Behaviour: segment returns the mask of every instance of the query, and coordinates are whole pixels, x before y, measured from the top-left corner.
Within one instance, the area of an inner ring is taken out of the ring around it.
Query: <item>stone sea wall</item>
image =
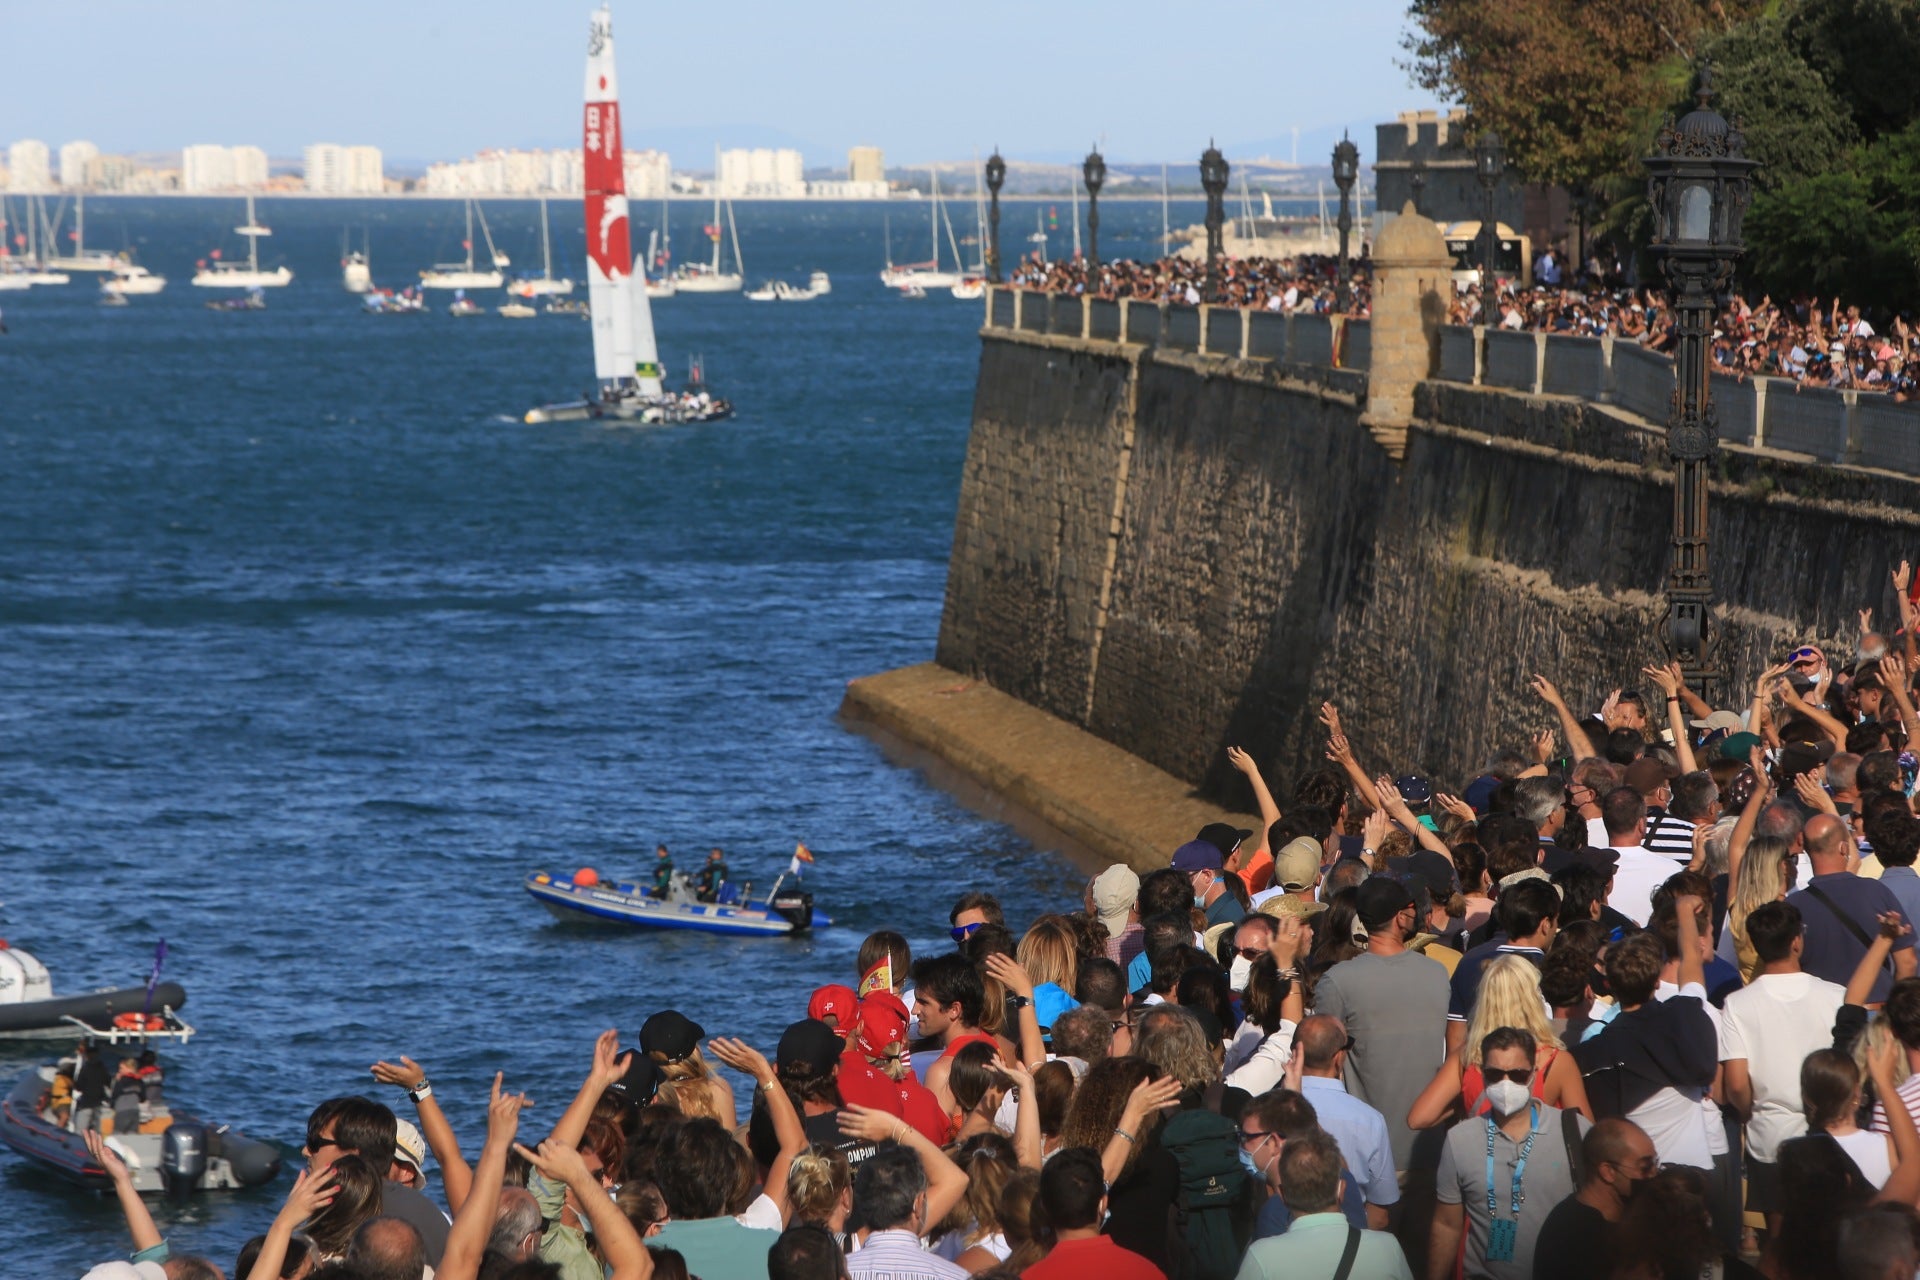
[[[1391,457],[1360,393],[1275,365],[1133,345],[987,329],[936,661],[1102,738],[1231,805],[1247,796],[1223,760],[1227,744],[1245,745],[1281,786],[1320,761],[1319,701],[1337,700],[1356,748],[1370,766],[1418,767],[1456,786],[1489,750],[1551,723],[1525,684],[1536,670],[1556,678],[1575,705],[1591,704],[1654,659],[1673,492],[1658,433],[1623,412],[1582,401],[1430,381],[1417,387],[1402,460]],[[1860,606],[1890,616],[1887,567],[1920,551],[1920,485],[1910,479],[1730,447],[1713,498],[1713,561],[1726,671],[1718,701],[1743,706],[1761,664],[1803,639],[1851,643]]]

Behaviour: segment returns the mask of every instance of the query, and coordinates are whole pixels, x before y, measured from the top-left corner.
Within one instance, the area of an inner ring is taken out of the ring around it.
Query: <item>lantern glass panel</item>
[[[1675,238],[1680,241],[1693,242],[1708,242],[1711,237],[1713,195],[1708,186],[1701,182],[1688,182],[1680,188],[1674,216]]]

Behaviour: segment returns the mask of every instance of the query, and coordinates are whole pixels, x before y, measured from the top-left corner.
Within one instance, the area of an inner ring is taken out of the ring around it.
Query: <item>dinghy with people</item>
[[[663,865],[652,887],[603,879],[593,867],[581,868],[569,876],[536,871],[525,880],[526,891],[562,921],[604,923],[750,936],[782,936],[828,926],[831,919],[815,908],[812,894],[798,887],[799,863],[813,859],[803,844],[763,900],[754,902],[751,883],[740,886],[716,877],[692,874]],[[784,888],[791,874],[795,887]]]

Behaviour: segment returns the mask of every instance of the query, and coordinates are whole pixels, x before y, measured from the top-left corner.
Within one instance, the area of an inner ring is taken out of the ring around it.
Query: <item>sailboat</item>
[[[516,297],[529,298],[545,295],[567,295],[573,291],[574,283],[570,278],[556,278],[552,275],[551,252],[547,200],[542,196],[540,204],[543,266],[542,274],[538,277],[530,277],[517,280],[508,287],[508,292]],[[503,308],[501,314],[508,314]]]
[[[346,292],[363,295],[370,293],[373,288],[370,266],[370,242],[368,233],[363,228],[363,244],[361,250],[351,250],[348,245],[347,233],[343,232],[342,282]]]
[[[885,287],[897,289],[949,289],[963,282],[959,271],[944,271],[940,269],[939,254],[940,233],[943,214],[936,170],[930,170],[931,208],[931,259],[926,262],[895,265],[889,260],[880,277]],[[949,240],[953,236],[948,225]],[[958,257],[956,245],[955,255],[956,265]]]
[[[510,266],[510,259],[494,246],[483,212],[479,214],[482,232],[492,266],[490,270],[475,269],[472,230],[478,203],[470,196],[465,201],[466,233],[463,243],[466,255],[463,263],[435,264],[432,268],[420,271],[421,287],[431,289],[473,289],[500,288],[504,282],[503,268]]]
[[[742,290],[744,283],[744,264],[741,256],[731,200],[725,200],[726,230],[730,235],[733,249],[734,268],[731,273],[722,270],[722,238],[721,215],[722,198],[719,193],[717,153],[713,221],[706,230],[713,243],[713,259],[711,264],[685,263],[677,270],[673,278],[678,292],[702,293],[735,292]]]
[[[963,269],[962,280],[951,287],[952,296],[961,300],[978,300],[984,296],[986,272],[985,259],[988,237],[984,176],[975,153],[975,195],[974,202],[976,219],[974,264]]]
[[[624,183],[624,159],[610,10],[604,3],[591,17],[586,65],[583,135],[584,205],[596,390],[583,400],[534,407],[523,416],[529,424],[588,419],[609,419],[654,423],[713,421],[731,416],[731,405],[702,388],[675,396],[664,389],[650,307],[642,280],[636,277]]]
[[[54,255],[52,243],[47,246],[49,255],[44,264],[53,271],[108,273],[115,270],[117,260],[114,254],[101,250],[89,251],[85,249],[84,193],[76,196],[76,219],[73,233],[74,247],[72,254],[64,256]]]
[[[676,296],[677,288],[675,281],[668,275],[666,270],[670,257],[670,249],[662,247],[663,241],[662,229],[650,230],[646,260],[639,268],[647,298],[660,298]],[[663,199],[663,229],[665,224]],[[658,276],[649,273],[658,271]]]
[[[217,249],[210,256],[212,261],[202,260],[190,283],[197,287],[255,289],[270,287],[282,287],[290,283],[293,277],[291,270],[283,265],[272,271],[261,271],[258,260],[257,243],[259,237],[272,234],[270,229],[258,223],[255,216],[254,197],[249,194],[246,199],[247,213],[246,223],[234,230],[248,240],[248,258],[245,264],[221,261]]]
[[[25,259],[20,265],[18,279],[23,282],[15,287],[35,285],[68,284],[72,278],[67,273],[51,269],[47,265],[47,254],[55,239],[53,228],[46,215],[44,199],[40,197],[24,198],[28,227]]]

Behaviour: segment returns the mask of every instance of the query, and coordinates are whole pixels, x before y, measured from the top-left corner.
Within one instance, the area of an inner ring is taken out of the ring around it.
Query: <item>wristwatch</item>
[[[1030,997],[1014,994],[1007,997],[1009,1003],[1016,1008],[1025,1008],[1031,1005],[1032,1001]]]
[[[410,1098],[416,1105],[432,1094],[432,1086],[430,1080],[424,1078],[416,1085],[406,1088],[406,1092]]]

